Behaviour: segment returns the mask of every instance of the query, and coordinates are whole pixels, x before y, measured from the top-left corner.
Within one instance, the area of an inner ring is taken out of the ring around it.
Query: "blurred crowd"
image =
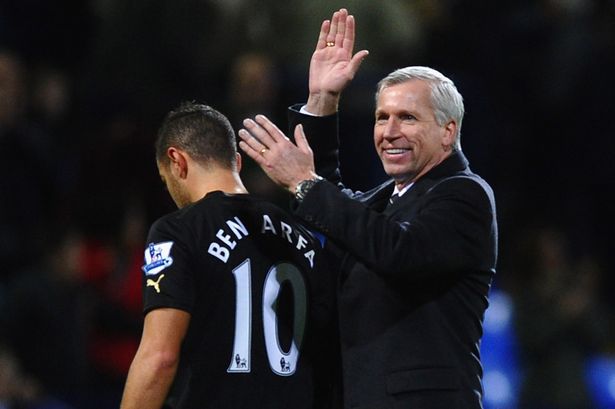
[[[386,178],[372,148],[373,96],[376,82],[393,69],[407,65],[430,65],[451,77],[465,97],[466,111],[461,143],[475,170],[495,187],[500,226],[500,264],[495,286],[512,295],[524,383],[520,408],[592,408],[590,394],[581,387],[583,364],[589,355],[615,353],[615,336],[612,332],[615,305],[609,295],[615,287],[611,254],[615,241],[611,232],[615,221],[609,199],[615,187],[615,169],[609,156],[615,146],[611,124],[615,86],[615,1],[607,0],[466,1],[462,0],[280,2],[272,0],[87,0],[0,0],[0,301],[0,408],[116,408],[128,367],[138,344],[141,328],[141,269],[145,236],[150,222],[174,208],[157,176],[152,143],[164,114],[183,100],[197,100],[221,109],[238,129],[243,118],[263,112],[285,127],[286,106],[306,98],[308,63],[322,19],[344,5],[357,17],[358,45],[371,53],[342,101],[340,123],[342,136],[341,169],[350,187],[363,190]],[[243,177],[249,190],[285,205],[288,198],[247,158]]]

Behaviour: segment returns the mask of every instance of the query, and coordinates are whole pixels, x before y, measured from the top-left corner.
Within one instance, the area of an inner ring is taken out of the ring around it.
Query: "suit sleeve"
[[[315,169],[317,174],[332,182],[341,186],[341,177],[339,169],[339,148],[338,125],[338,115],[336,114],[323,117],[318,117],[307,115],[300,113],[301,104],[290,106],[288,113],[289,133],[291,139],[294,134],[295,127],[299,124],[303,125],[304,131],[311,147],[314,153]]]
[[[437,275],[452,276],[468,270],[488,270],[493,268],[495,257],[493,246],[495,230],[494,207],[491,197],[481,184],[469,178],[455,178],[441,183],[429,192],[422,208],[414,215],[398,215],[394,218],[370,209],[362,203],[346,196],[330,183],[322,182],[315,185],[306,196],[302,204],[295,208],[296,215],[323,232],[353,255],[358,260],[380,275],[406,280],[433,278]]]

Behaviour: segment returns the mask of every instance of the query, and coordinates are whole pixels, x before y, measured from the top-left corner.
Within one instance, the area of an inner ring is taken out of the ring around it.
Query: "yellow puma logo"
[[[146,284],[147,287],[152,286],[153,286],[156,292],[159,293],[160,293],[160,286],[159,288],[160,282],[165,275],[163,274],[161,274],[156,281],[155,281],[151,279],[147,279]]]

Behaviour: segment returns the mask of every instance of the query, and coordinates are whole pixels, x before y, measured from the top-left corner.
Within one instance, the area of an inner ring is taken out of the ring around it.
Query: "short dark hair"
[[[167,114],[158,132],[155,145],[156,159],[159,163],[166,164],[168,160],[166,152],[169,147],[173,146],[185,151],[195,160],[202,164],[207,165],[213,162],[220,166],[230,169],[236,169],[236,156],[237,150],[235,133],[228,119],[221,113],[210,106],[193,102],[182,102],[178,107]]]

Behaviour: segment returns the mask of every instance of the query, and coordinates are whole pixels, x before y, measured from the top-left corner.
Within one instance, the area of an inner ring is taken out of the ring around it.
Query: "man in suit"
[[[377,85],[373,142],[384,169],[392,179],[367,192],[353,192],[342,184],[338,164],[337,108],[341,92],[354,76],[367,51],[354,53],[354,19],[343,8],[322,24],[319,40],[310,64],[309,95],[307,105],[291,107],[290,115],[295,144],[264,116],[246,120],[240,133],[242,149],[255,160],[274,181],[295,195],[294,214],[326,235],[338,246],[342,272],[339,282],[339,316],[343,361],[345,408],[407,408],[481,408],[482,386],[479,347],[482,334],[482,323],[497,257],[497,230],[494,195],[488,184],[471,170],[460,146],[460,131],[464,110],[462,98],[452,81],[437,71],[426,67],[407,67],[394,71]]]

